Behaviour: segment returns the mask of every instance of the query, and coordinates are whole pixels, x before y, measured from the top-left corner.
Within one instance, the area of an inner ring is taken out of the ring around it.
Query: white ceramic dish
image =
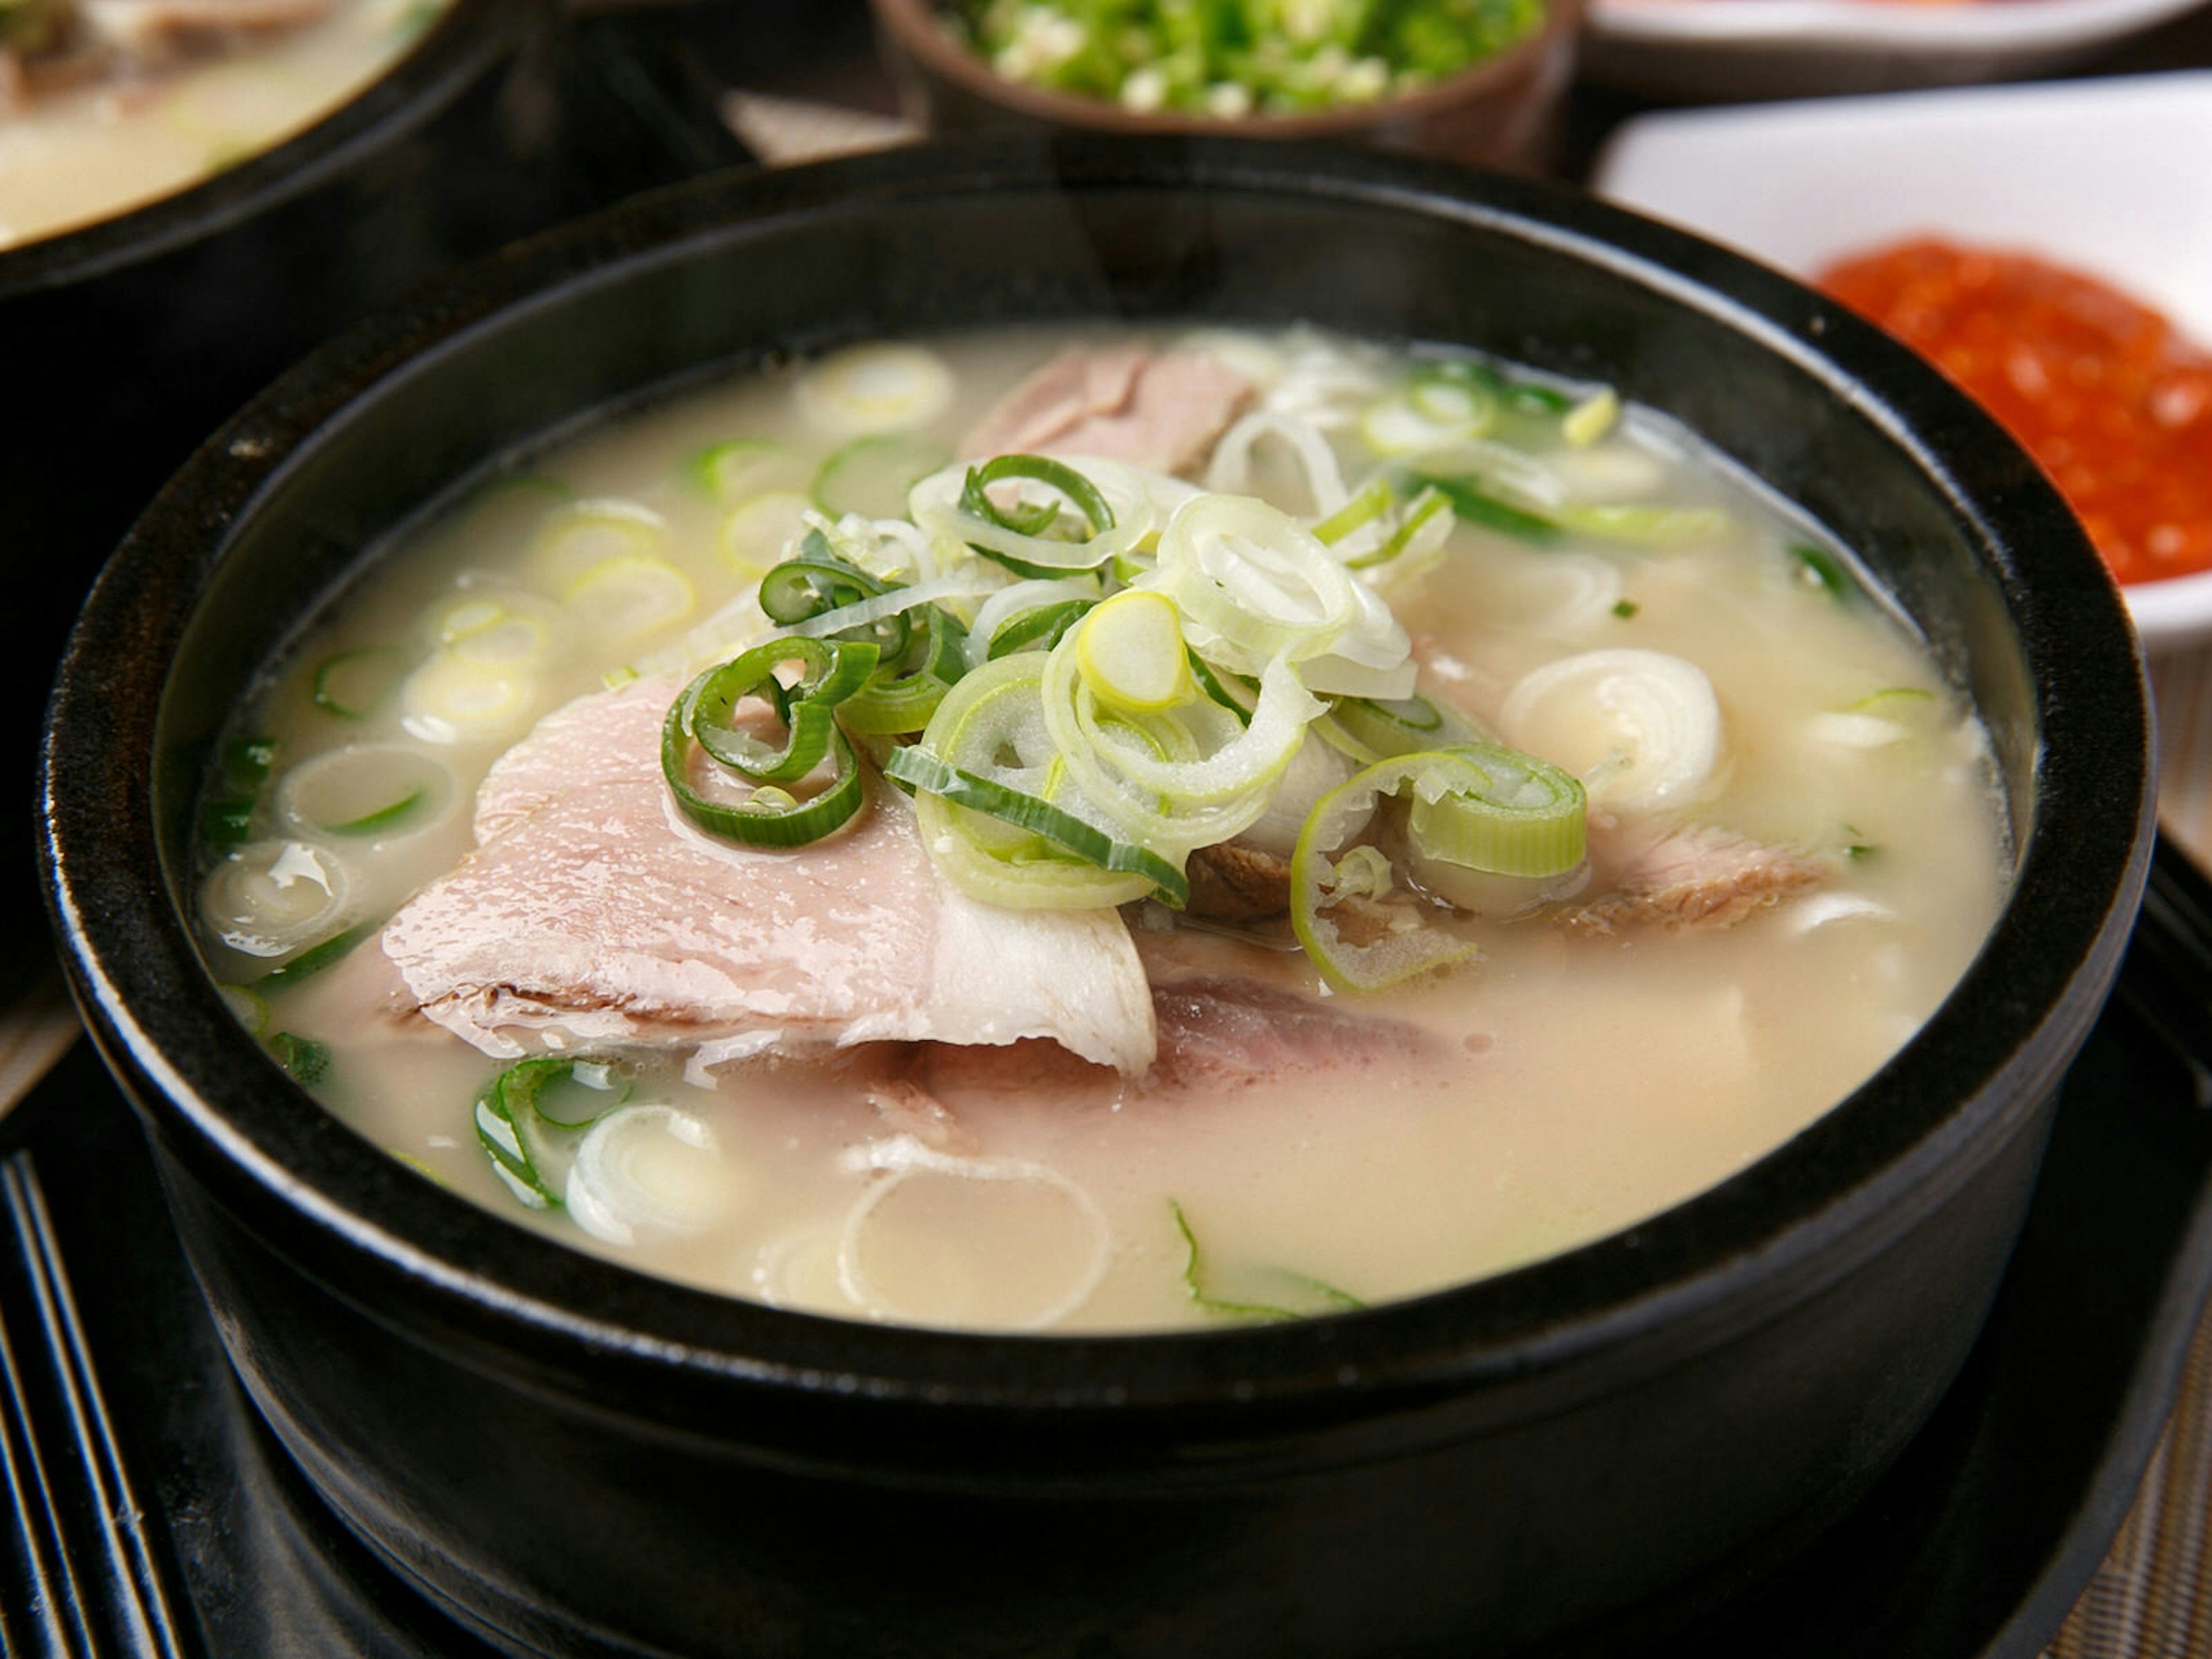
[[[1959,0],[1936,5],[1905,0],[1590,0],[1580,67],[1590,77],[1652,96],[1722,100],[1871,91],[1962,83],[2041,73],[2085,58],[2194,9],[2205,0]]]
[[[1730,245],[1807,278],[1837,259],[1917,234],[1929,234],[2039,255],[2108,281],[2161,311],[2197,343],[2212,349],[2212,73],[2197,72],[2040,86],[1948,91],[1648,116],[1625,124],[1601,158],[1592,184],[1601,194]],[[2129,606],[2147,646],[2156,651],[2212,641],[2212,573],[2128,586]]]

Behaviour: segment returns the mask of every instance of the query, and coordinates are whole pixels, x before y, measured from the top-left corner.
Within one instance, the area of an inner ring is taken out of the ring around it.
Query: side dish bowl
[[[2198,350],[2212,350],[2212,176],[2193,161],[2212,146],[2212,74],[2196,72],[2077,82],[2068,85],[1983,88],[1648,116],[1625,125],[1600,159],[1594,185],[1611,198],[1718,240],[1808,281],[1834,263],[1922,234],[2041,258],[2100,278],[2163,313]],[[2147,648],[2154,655],[2198,647],[2212,636],[2212,571],[2128,585],[2124,596]]]
[[[1545,19],[1534,33],[1487,59],[1421,90],[1371,103],[1295,115],[1260,115],[1225,120],[1175,112],[1142,114],[1102,99],[1080,97],[1007,79],[949,35],[941,21],[939,0],[870,0],[881,51],[908,118],[933,134],[1084,132],[1137,136],[1235,136],[1347,142],[1469,162],[1498,164],[1514,161],[1528,149],[1571,76],[1583,0],[1547,0]]]
[[[2203,0],[1966,0],[1962,3],[1929,5],[1905,0],[1766,0],[1750,7],[1728,0],[1593,0],[1585,35],[1585,64],[1593,79],[1650,96],[1719,100],[1884,91],[2027,77],[2079,63],[2197,9]]]
[[[1488,1654],[1652,1638],[1817,1537],[1888,1465],[1942,1394],[1978,1329],[2033,1187],[2057,1083],[2109,989],[2146,872],[2150,783],[2141,664],[2111,586],[2061,502],[1997,428],[1910,354],[1790,281],[1682,234],[1560,191],[1356,153],[1194,138],[1170,145],[1101,140],[918,150],[679,188],[514,251],[327,347],[217,433],[159,499],[101,578],[65,661],[46,737],[44,858],[66,954],[94,1036],[143,1116],[183,1237],[246,1387],[333,1510],[411,1583],[502,1650],[520,1654]],[[698,378],[884,333],[1096,316],[1282,323],[1462,343],[1592,380],[1674,415],[1858,548],[1990,727],[2011,837],[2009,898],[1986,947],[1922,1034],[1835,1111],[1720,1186],[1626,1232],[1503,1276],[1366,1312],[1193,1334],[1057,1339],[950,1334],[834,1322],[711,1297],[572,1252],[485,1212],[384,1155],[308,1100],[228,1013],[181,919],[196,781],[222,721],[262,661],[389,532],[474,474],[579,421]]]

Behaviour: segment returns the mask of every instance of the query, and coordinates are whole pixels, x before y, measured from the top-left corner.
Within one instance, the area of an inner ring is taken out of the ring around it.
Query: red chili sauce
[[[2067,497],[2114,574],[2123,582],[2151,580],[2212,568],[2212,358],[2180,338],[2166,318],[2096,280],[2033,258],[1920,240],[1899,244],[1832,266],[1819,280],[1826,292],[1920,350],[1984,406],[2026,447]]]

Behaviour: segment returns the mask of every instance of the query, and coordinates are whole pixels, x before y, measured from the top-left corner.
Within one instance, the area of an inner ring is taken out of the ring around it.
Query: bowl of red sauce
[[[1822,289],[1911,344],[1999,418],[2061,489],[2124,590],[2146,635],[2161,633],[2150,618],[2186,628],[2212,607],[2212,351],[2189,339],[2165,313],[2113,284],[2036,255],[1922,236],[1894,242],[1830,265],[1818,276]]]
[[[2121,587],[2142,641],[2154,654],[2212,643],[2212,75],[2198,72],[2075,83],[1909,94],[1644,118],[1626,127],[1599,167],[1600,191],[1731,243],[1799,276],[1913,346],[1998,418],[2063,493]]]

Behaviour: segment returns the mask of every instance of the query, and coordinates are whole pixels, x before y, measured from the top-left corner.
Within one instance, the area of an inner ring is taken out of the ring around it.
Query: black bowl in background
[[[511,1653],[1106,1655],[1614,1652],[1741,1586],[1819,1534],[1893,1458],[1945,1388],[1980,1324],[2033,1183],[2056,1085],[2109,988],[2145,873],[2151,810],[2142,669],[2114,590],[2059,499],[1992,422],[1905,350],[1794,283],[1682,234],[1559,190],[1364,155],[1260,143],[1085,141],[913,151],[672,191],[503,256],[322,351],[216,435],[163,494],[101,577],[64,663],[46,734],[44,855],[70,968],[95,1036],[145,1120],[183,1237],[246,1386],[337,1515],[441,1605]],[[1830,1115],[1735,1177],[1645,1224],[1516,1273],[1374,1310],[1264,1328],[1098,1338],[1011,1338],[882,1328],[783,1313],[649,1279],[551,1244],[422,1180],[312,1104],[227,1014],[182,921],[194,791],[220,726],[264,658],[424,502],[577,421],[707,375],[882,332],[1101,314],[1289,323],[1462,343],[1594,380],[1677,416],[1859,549],[1990,726],[2014,842],[2012,893],[1987,945],[1920,1036]]]
[[[204,437],[285,367],[345,325],[501,243],[645,188],[744,158],[702,94],[684,108],[659,106],[656,86],[630,56],[643,29],[614,19],[579,23],[543,0],[451,0],[450,9],[382,76],[304,131],[185,190],[86,226],[0,252],[0,321],[11,431],[0,447],[0,494],[15,553],[9,648],[0,681],[0,936],[19,943],[0,975],[35,959],[36,907],[26,817],[40,715],[68,626],[100,564],[161,483]]]

